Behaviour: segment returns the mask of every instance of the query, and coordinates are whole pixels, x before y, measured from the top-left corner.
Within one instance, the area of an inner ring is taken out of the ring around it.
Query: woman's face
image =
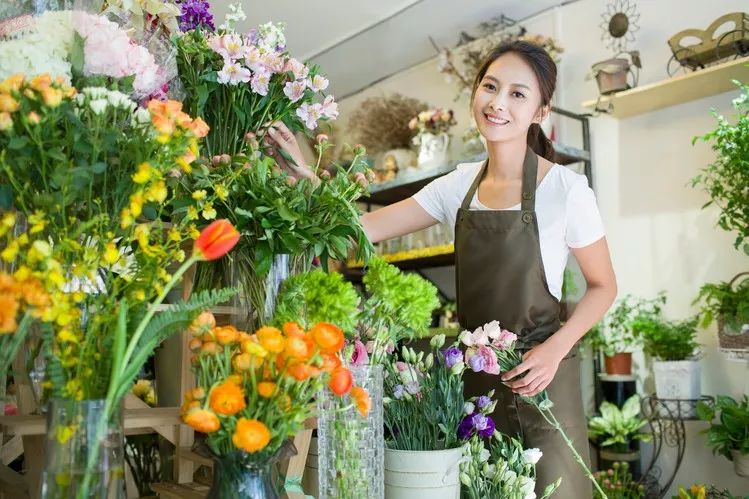
[[[528,129],[533,122],[539,123],[548,113],[547,107],[541,108],[542,96],[536,76],[529,64],[516,54],[511,52],[501,56],[490,65],[484,77],[476,90],[472,105],[473,114],[480,134],[489,142],[525,139]]]

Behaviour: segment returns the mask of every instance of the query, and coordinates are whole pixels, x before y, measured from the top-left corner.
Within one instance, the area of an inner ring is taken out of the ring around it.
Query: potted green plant
[[[749,350],[749,272],[741,272],[728,282],[710,283],[703,285],[694,303],[701,303],[701,317],[700,326],[704,328],[710,325],[713,321],[717,319],[719,344],[722,349],[735,350]]]
[[[718,226],[727,231],[737,231],[734,247],[741,248],[749,256],[749,175],[747,175],[746,156],[749,145],[749,85],[733,81],[740,87],[741,95],[732,102],[737,113],[735,123],[731,123],[723,116],[713,111],[717,124],[715,129],[700,137],[694,137],[693,143],[699,140],[712,142],[712,148],[717,154],[717,158],[692,179],[692,187],[700,186],[711,198],[703,207],[714,205],[719,208]]]
[[[645,490],[644,486],[636,481],[633,477],[627,462],[615,462],[610,469],[597,471],[594,475],[597,482],[606,495],[602,495],[599,491],[594,491],[594,499],[603,499],[604,497],[608,499],[640,499],[645,497]]]
[[[596,351],[601,351],[604,356],[604,363],[606,374],[613,375],[631,375],[632,361],[632,352],[642,346],[642,340],[640,331],[632,327],[632,322],[635,317],[639,316],[659,314],[666,297],[662,294],[651,300],[641,299],[628,295],[618,301],[616,305],[591,331],[586,337],[586,342]]]
[[[734,462],[735,472],[740,476],[749,477],[749,397],[745,394],[739,402],[729,396],[718,396],[714,407],[704,402],[697,403],[697,413],[699,418],[709,423],[710,427],[702,431],[707,437],[707,445],[712,448],[714,454],[719,454]],[[718,414],[718,421],[713,421]]]
[[[644,342],[644,351],[654,359],[654,373],[657,397],[662,399],[695,400],[701,396],[701,369],[697,357],[699,350],[699,345],[696,340],[698,318],[675,321],[666,320],[661,315],[647,314],[641,314],[633,320],[632,326],[641,332]]]
[[[633,395],[623,405],[621,409],[611,402],[604,401],[599,408],[600,416],[590,417],[588,424],[588,435],[600,449],[600,459],[613,463],[619,461],[633,462],[639,460],[639,449],[634,445],[636,441],[650,441],[653,435],[647,433],[641,433],[640,429],[647,424],[647,420],[640,417],[640,395]]]

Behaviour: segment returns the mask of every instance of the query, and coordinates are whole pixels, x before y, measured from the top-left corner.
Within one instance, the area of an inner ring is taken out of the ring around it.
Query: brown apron
[[[456,217],[455,235],[456,284],[458,317],[462,328],[472,330],[494,320],[518,335],[518,348],[526,350],[542,342],[559,329],[559,301],[549,292],[541,254],[538,228],[535,211],[535,197],[538,161],[536,154],[528,147],[523,166],[521,210],[470,210],[469,205],[486,171],[488,160],[484,164],[464,199]],[[562,476],[562,482],[554,497],[584,499],[592,497],[592,487],[562,439],[546,422],[535,407],[523,401],[500,381],[499,376],[469,371],[465,375],[465,397],[482,395],[494,388],[498,401],[493,418],[500,432],[520,437],[527,448],[538,447],[544,454],[538,464],[536,494],[540,494],[547,485]],[[572,355],[564,359],[547,391],[555,405],[553,411],[585,461],[589,462],[586,419],[583,410],[578,359]]]

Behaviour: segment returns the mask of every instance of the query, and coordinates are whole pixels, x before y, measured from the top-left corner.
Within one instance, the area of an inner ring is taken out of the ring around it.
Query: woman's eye
[[[520,98],[524,98],[525,96],[524,94],[518,91],[515,91],[511,94],[515,97]]]
[[[495,90],[496,88],[493,84],[489,83],[486,83],[483,85],[485,89],[491,90]]]

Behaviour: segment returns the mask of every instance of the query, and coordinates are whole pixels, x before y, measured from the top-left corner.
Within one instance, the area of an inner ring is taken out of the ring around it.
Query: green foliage
[[[700,326],[704,328],[708,326],[716,319],[724,321],[728,329],[740,333],[742,326],[749,323],[749,275],[739,279],[734,284],[730,282],[710,283],[703,285],[694,303],[701,303],[701,316]]]
[[[352,333],[357,323],[357,317],[360,298],[353,286],[350,282],[344,280],[342,275],[338,273],[328,273],[321,270],[315,270],[291,277],[283,283],[276,309],[274,323],[279,327],[288,322],[298,322],[306,329],[319,322],[327,322],[335,324],[347,333]]]
[[[734,81],[741,91],[741,95],[732,102],[737,113],[736,121],[733,125],[724,117],[712,111],[718,123],[715,129],[700,137],[694,137],[693,142],[700,140],[713,142],[712,148],[718,155],[715,161],[702,170],[699,174],[692,179],[692,187],[700,186],[711,199],[702,208],[714,204],[721,210],[717,224],[724,230],[738,232],[734,244],[737,249],[742,247],[745,253],[749,255],[749,85]]]
[[[714,454],[719,454],[733,461],[731,451],[735,450],[744,455],[749,454],[749,396],[745,395],[739,402],[729,396],[718,396],[714,408],[704,402],[699,402],[697,406],[697,414],[700,419],[710,423],[710,427],[700,432],[707,435],[707,445],[712,448]],[[718,414],[718,422],[713,421]]]
[[[688,360],[692,358],[698,353],[699,345],[696,340],[697,330],[697,318],[688,319],[679,321],[669,321],[662,318],[649,316],[637,318],[632,325],[641,331],[644,339],[644,351],[656,359],[663,361],[673,361]]]
[[[666,301],[665,294],[661,292],[655,299],[650,300],[633,297],[632,295],[627,295],[616,304],[606,315],[585,337],[585,342],[591,345],[593,349],[600,349],[609,357],[621,352],[630,352],[634,349],[642,346],[642,332],[635,325],[635,319],[659,316],[662,308]]]
[[[650,441],[652,434],[638,432],[642,427],[646,425],[647,421],[639,417],[640,411],[640,399],[639,395],[634,395],[626,401],[620,410],[615,404],[605,401],[599,406],[601,415],[590,418],[588,424],[588,430],[589,436],[597,441],[601,447],[612,447],[616,450],[624,452],[628,451],[632,440]]]

